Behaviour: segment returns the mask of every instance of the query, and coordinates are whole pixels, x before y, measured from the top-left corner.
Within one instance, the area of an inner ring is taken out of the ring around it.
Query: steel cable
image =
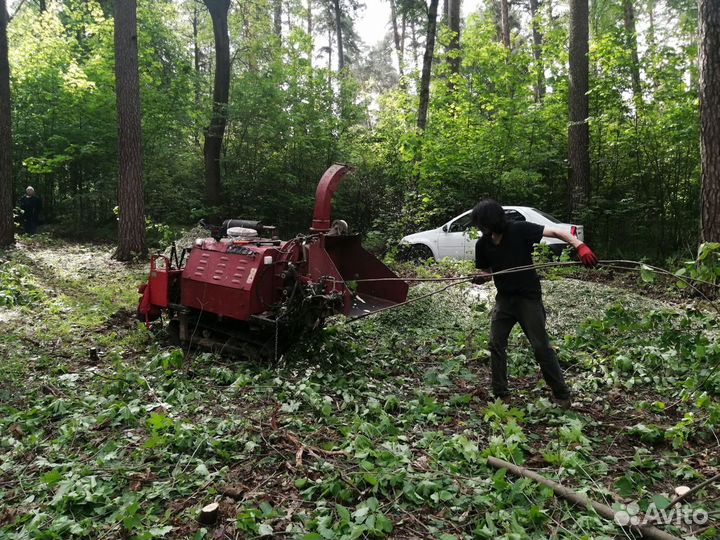
[[[335,280],[345,284],[350,283],[384,281],[433,282],[452,282],[443,287],[420,296],[348,319],[347,324],[357,321],[376,314],[405,306],[441,293],[453,287],[470,281],[476,277],[482,276],[489,278],[494,276],[534,270],[539,270],[556,267],[581,265],[581,261],[556,261],[552,262],[527,265],[489,273],[477,273],[464,276],[433,278],[404,278],[400,277],[386,278],[367,278],[349,281]],[[646,269],[659,274],[669,276],[686,284],[701,296],[720,314],[720,309],[715,301],[710,299],[695,283],[720,288],[720,284],[710,282],[700,279],[675,274],[665,269],[637,261],[619,259],[615,260],[598,260],[598,266],[619,270],[642,271]],[[692,397],[716,372],[720,366],[720,358],[711,366],[707,375],[693,389],[687,396]],[[669,409],[675,407],[681,403],[682,399],[666,408]]]

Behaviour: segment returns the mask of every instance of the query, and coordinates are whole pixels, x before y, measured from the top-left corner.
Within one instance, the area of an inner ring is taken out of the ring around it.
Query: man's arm
[[[572,235],[568,232],[564,230],[555,228],[548,227],[544,227],[543,236],[546,237],[559,239],[569,244],[573,247],[577,249],[582,243],[578,238]]]
[[[545,227],[543,233],[543,237],[557,238],[569,244],[574,248],[575,248],[580,259],[584,266],[591,268],[597,266],[598,262],[597,258],[587,245],[566,231],[560,229]]]
[[[486,259],[483,252],[481,242],[482,239],[478,239],[475,246],[475,267],[481,271],[472,278],[472,283],[477,284],[481,284],[489,281],[492,279],[488,261]]]

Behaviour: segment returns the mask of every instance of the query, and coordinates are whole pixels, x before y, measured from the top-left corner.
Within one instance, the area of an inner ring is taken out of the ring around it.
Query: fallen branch
[[[544,477],[533,471],[513,464],[494,457],[488,457],[488,464],[497,469],[506,469],[515,475],[531,479],[552,489],[556,495],[584,508],[590,506],[600,515],[617,523],[616,517],[616,513],[613,509],[606,505],[590,499],[584,495]],[[677,537],[650,525],[628,525],[629,528],[641,534],[644,538],[648,538],[652,540],[682,540]]]
[[[686,492],[681,495],[679,495],[672,500],[666,508],[666,510],[673,507],[673,506],[687,498],[713,482],[720,480],[720,474],[717,474],[690,489]]]
[[[305,444],[293,433],[287,431],[282,433],[283,436],[294,445],[299,448],[305,448],[309,453],[321,454],[325,456],[346,456],[348,455],[347,451],[341,450],[327,450],[317,447]]]

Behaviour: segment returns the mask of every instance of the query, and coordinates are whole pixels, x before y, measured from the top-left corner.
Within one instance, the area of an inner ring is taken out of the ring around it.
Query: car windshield
[[[552,222],[557,224],[562,223],[562,222],[553,216],[537,209],[533,209],[533,210],[547,219]]]

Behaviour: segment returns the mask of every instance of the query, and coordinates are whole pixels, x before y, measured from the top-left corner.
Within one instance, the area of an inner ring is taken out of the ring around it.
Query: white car
[[[401,244],[410,247],[410,254],[412,258],[425,259],[432,257],[439,260],[445,257],[474,260],[475,256],[475,245],[481,233],[477,231],[477,236],[469,234],[471,227],[471,210],[454,218],[438,228],[407,235],[400,240]],[[565,230],[582,241],[584,237],[584,230],[582,225],[567,224],[561,222],[553,216],[534,208],[521,206],[503,206],[508,221],[526,221],[542,225]],[[543,238],[540,242],[548,245],[557,256],[568,245],[561,240],[554,238]]]

